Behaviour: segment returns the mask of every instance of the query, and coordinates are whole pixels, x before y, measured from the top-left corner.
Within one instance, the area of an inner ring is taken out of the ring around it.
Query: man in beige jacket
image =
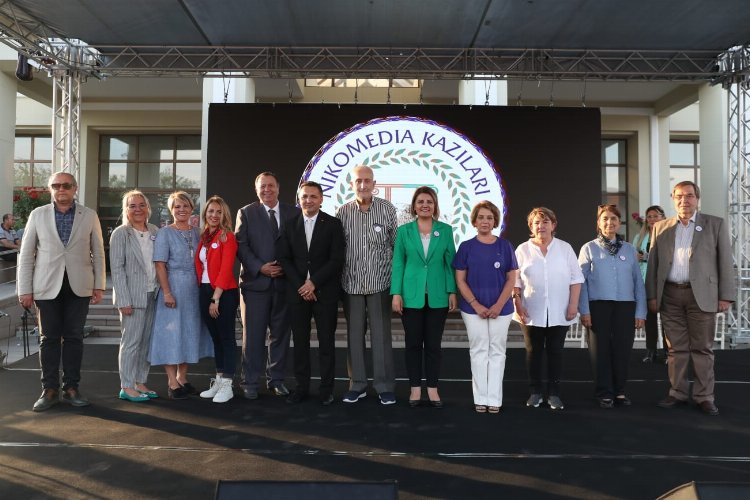
[[[100,223],[96,212],[75,202],[77,183],[72,174],[60,172],[51,175],[48,184],[53,202],[30,212],[17,265],[17,290],[20,304],[27,309],[36,304],[40,327],[40,359],[43,393],[33,407],[33,411],[45,411],[60,401],[60,383],[59,364],[62,356],[62,400],[74,406],[87,406],[90,402],[79,393],[80,371],[83,349],[83,329],[90,305],[100,302],[105,285],[105,259]]]
[[[661,408],[673,408],[689,401],[688,365],[692,359],[694,371],[692,398],[702,411],[709,415],[718,415],[719,411],[714,402],[714,360],[713,347],[716,313],[727,311],[736,296],[736,273],[733,266],[731,247],[726,222],[721,218],[697,212],[701,191],[693,182],[685,181],[674,186],[672,196],[677,216],[657,223],[653,230],[653,241],[649,257],[646,281],[648,303],[651,310],[660,313],[668,348],[668,371],[671,387],[668,397],[658,403]]]

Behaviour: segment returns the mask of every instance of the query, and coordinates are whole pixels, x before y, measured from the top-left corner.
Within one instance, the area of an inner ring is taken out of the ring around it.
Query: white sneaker
[[[220,387],[213,398],[213,403],[224,403],[232,399],[234,395],[233,393],[232,384],[233,380],[230,378],[219,378],[216,384]]]
[[[212,399],[216,394],[219,391],[220,385],[217,381],[221,379],[217,377],[218,378],[211,378],[210,383],[210,388],[200,393],[200,398]]]

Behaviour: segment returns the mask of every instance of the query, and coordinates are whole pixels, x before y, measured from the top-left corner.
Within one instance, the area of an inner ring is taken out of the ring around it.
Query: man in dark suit
[[[657,223],[653,230],[653,241],[649,257],[646,284],[649,307],[653,312],[659,311],[668,347],[668,372],[671,386],[668,397],[658,403],[661,408],[672,408],[688,402],[689,396],[688,364],[693,361],[694,379],[692,397],[702,411],[709,415],[718,415],[719,411],[714,402],[714,363],[713,346],[715,330],[716,312],[726,312],[736,296],[736,274],[733,266],[731,246],[725,221],[721,218],[697,212],[701,191],[693,182],[685,181],[674,186],[672,194],[677,216]]]
[[[279,184],[276,175],[271,172],[263,172],[255,178],[255,189],[259,200],[238,210],[235,233],[238,244],[238,256],[241,263],[240,284],[243,298],[244,326],[242,358],[243,379],[241,384],[245,398],[253,400],[258,398],[258,380],[265,368],[268,389],[277,396],[287,396],[289,392],[284,383],[287,353],[289,348],[290,332],[289,317],[285,292],[286,281],[283,270],[276,260],[277,245],[280,233],[294,216],[300,213],[298,208],[278,202]],[[271,331],[267,359],[265,355],[266,331]]]
[[[311,372],[310,361],[310,342],[311,320],[314,316],[319,344],[319,356],[321,380],[319,393],[321,405],[329,405],[334,401],[333,394],[335,350],[335,333],[339,300],[341,292],[340,280],[345,258],[345,243],[343,229],[340,220],[319,210],[323,200],[322,186],[314,182],[303,182],[298,191],[298,200],[303,212],[295,217],[283,228],[278,248],[278,260],[287,278],[287,298],[290,307],[292,332],[294,343],[294,367],[297,384],[295,391],[286,400],[290,403],[299,403],[308,397]]]

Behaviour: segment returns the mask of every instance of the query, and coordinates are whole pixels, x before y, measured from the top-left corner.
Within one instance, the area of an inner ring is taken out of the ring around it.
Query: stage
[[[402,377],[397,384],[398,405],[381,406],[374,391],[355,405],[339,401],[346,388],[345,349],[337,349],[337,401],[325,408],[314,398],[294,407],[262,390],[259,401],[236,398],[222,405],[195,397],[183,402],[160,398],[143,404],[118,400],[117,345],[86,345],[81,390],[93,404],[81,409],[62,404],[38,415],[30,410],[40,392],[37,356],[23,359],[0,371],[0,498],[171,498],[212,499],[217,480],[346,481],[398,481],[400,499],[435,498],[653,498],[689,480],[750,482],[750,350],[716,351],[718,417],[707,417],[691,406],[667,411],[654,404],[667,394],[666,369],[663,365],[641,365],[642,350],[633,351],[629,392],[633,407],[600,410],[592,396],[591,372],[586,350],[570,348],[564,352],[563,411],[525,407],[527,392],[523,349],[510,349],[505,376],[504,409],[497,415],[475,413],[472,406],[468,349],[444,349],[441,389],[445,409],[407,407],[408,386]],[[207,360],[192,368],[191,382],[201,390],[207,386],[213,365]],[[167,379],[160,368],[154,368],[148,384],[165,397]],[[404,378],[403,350],[396,349],[397,374]]]

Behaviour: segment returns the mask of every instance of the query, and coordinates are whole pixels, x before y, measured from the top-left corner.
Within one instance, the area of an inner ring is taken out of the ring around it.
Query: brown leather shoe
[[[681,405],[687,404],[687,402],[676,398],[670,395],[664,399],[658,402],[657,405],[662,408],[671,409]]]
[[[82,407],[89,406],[90,402],[84,397],[80,393],[77,388],[71,387],[64,391],[62,397],[63,401],[72,405],[76,407]]]
[[[698,404],[699,409],[705,414],[711,416],[715,416],[719,415],[719,411],[716,405],[711,401],[703,401]]]
[[[45,411],[55,405],[59,403],[59,394],[57,389],[48,388],[44,389],[39,399],[35,403],[32,408],[34,412],[40,412]]]

